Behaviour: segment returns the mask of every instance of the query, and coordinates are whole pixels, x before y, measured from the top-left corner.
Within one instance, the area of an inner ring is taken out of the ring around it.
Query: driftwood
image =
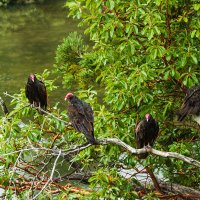
[[[182,199],[200,199],[200,191],[196,190],[192,188],[177,184],[166,182],[164,182],[161,180],[156,179],[158,180],[159,188],[159,192],[160,192],[167,195],[160,195],[161,199],[171,199],[168,197],[182,197]],[[54,181],[63,180],[74,180],[78,181],[85,182],[87,183],[89,178],[92,176],[92,173],[86,174],[80,173],[76,173],[78,174],[65,175],[61,177],[54,179]],[[133,186],[135,190],[135,191],[146,190],[147,190],[145,184],[141,182],[142,186],[133,185],[135,186]],[[151,187],[155,189],[154,181],[152,179]],[[146,172],[149,173],[149,171]]]
[[[192,194],[200,197],[200,191],[194,189],[189,187],[183,186],[178,184],[163,182],[164,181],[159,181],[159,184],[162,190],[169,192],[180,194],[185,194],[183,193],[187,194],[185,193],[189,194]]]
[[[75,174],[70,174],[69,176],[68,174],[61,176],[63,177],[55,178],[54,181],[57,181],[55,182],[62,180],[60,181],[73,180],[84,182],[87,183],[89,178],[92,176],[92,173],[82,174],[84,173],[73,173]]]

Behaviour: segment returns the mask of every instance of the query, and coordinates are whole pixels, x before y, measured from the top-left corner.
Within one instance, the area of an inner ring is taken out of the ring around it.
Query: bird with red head
[[[84,134],[86,138],[88,143],[93,144],[97,144],[97,141],[95,140],[94,133],[94,125],[93,127],[94,120],[93,111],[90,105],[82,101],[72,93],[67,93],[67,94],[64,99],[65,101],[68,100],[69,102],[67,109],[69,118],[72,124],[72,125],[77,132],[80,132]]]
[[[47,106],[47,93],[45,85],[43,82],[38,80],[35,74],[31,73],[28,78],[25,89],[25,93],[27,98],[28,98],[29,102],[35,106],[44,109],[42,110],[46,110]],[[41,111],[40,113],[42,113]]]
[[[65,101],[68,100],[69,100],[74,96],[73,93],[67,93],[67,94],[64,99]]]
[[[140,121],[136,128],[136,139],[137,147],[139,148],[143,148],[147,146],[148,146],[152,147],[158,135],[159,131],[159,126],[157,121],[153,119],[152,115],[148,113],[147,113],[144,120]],[[148,155],[148,153],[145,153],[138,156],[139,159],[145,159]]]

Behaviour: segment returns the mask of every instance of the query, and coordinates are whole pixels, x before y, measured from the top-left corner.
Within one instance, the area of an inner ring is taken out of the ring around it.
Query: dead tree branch
[[[35,108],[37,110],[39,110],[48,115],[56,119],[61,122],[65,123],[67,126],[71,126],[71,123],[65,121],[56,116],[51,113],[47,111],[42,109],[41,107],[37,107],[31,104],[27,104],[26,106],[22,107],[22,109],[26,107],[31,106]],[[14,99],[17,98],[15,96],[8,94],[10,93],[4,92],[4,95],[10,97]],[[18,99],[18,100],[22,102],[22,101]],[[24,103],[26,103],[25,101]]]
[[[198,167],[200,167],[200,162],[189,157],[179,154],[175,152],[165,152],[157,150],[152,148],[148,148],[136,149],[132,147],[120,140],[116,138],[108,138],[100,141],[98,143],[103,145],[113,143],[111,144],[116,144],[123,147],[124,148],[131,153],[137,155],[148,152],[149,153],[163,157],[175,158],[183,161],[191,165]]]
[[[103,139],[98,141],[98,144],[101,145],[115,144],[122,147],[128,151],[130,153],[136,155],[142,154],[147,152],[149,153],[163,157],[174,158],[181,160],[189,164],[200,168],[200,162],[194,159],[175,152],[165,152],[157,150],[152,148],[148,148],[136,149],[130,146],[119,139],[117,138],[106,138],[108,139]],[[87,144],[86,142],[86,144],[78,146],[74,148],[67,150],[60,151],[60,150],[44,148],[35,148],[23,149],[16,151],[7,153],[1,155],[4,156],[10,155],[12,154],[27,151],[32,151],[30,150],[36,151],[40,150],[41,151],[47,151],[52,152],[52,155],[55,155],[62,154],[60,155],[65,157],[65,156],[73,154],[76,154],[85,149],[86,149],[93,145],[91,144]]]
[[[46,183],[43,187],[38,194],[33,197],[33,200],[36,199],[37,199],[37,198],[43,191],[48,185],[49,183],[53,181],[53,177],[57,163],[58,160],[61,154],[61,150],[60,150],[58,155],[54,163],[51,173],[50,177]]]
[[[165,192],[169,193],[170,191],[173,194],[180,195],[178,196],[186,197],[194,199],[195,198],[199,198],[200,200],[200,191],[198,191],[192,188],[184,186],[178,184],[163,182],[164,181],[159,181],[160,188]]]

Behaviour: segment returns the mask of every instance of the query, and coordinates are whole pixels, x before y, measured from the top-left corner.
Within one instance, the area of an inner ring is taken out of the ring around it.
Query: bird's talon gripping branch
[[[146,150],[146,152],[138,156],[139,159],[145,159],[148,155],[147,151],[148,152],[150,152],[150,150],[152,147],[156,138],[157,138],[159,130],[159,126],[157,122],[153,118],[150,114],[146,114],[145,117],[145,119],[141,121],[140,122],[137,126],[136,129],[136,133],[137,147],[140,148],[145,148]]]
[[[45,85],[42,81],[39,81],[35,75],[36,74],[30,74],[28,78],[25,90],[26,97],[27,97],[31,105],[32,103],[33,107],[39,107],[39,109],[37,110],[41,111],[40,107],[44,110],[48,109],[47,108],[47,93]]]
[[[147,147],[146,145],[147,149],[151,149],[152,148],[149,143],[148,143]]]

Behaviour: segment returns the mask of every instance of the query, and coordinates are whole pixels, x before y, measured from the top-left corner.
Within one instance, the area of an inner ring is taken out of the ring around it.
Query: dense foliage
[[[91,104],[95,113],[95,135],[98,139],[110,137],[117,137],[131,146],[136,147],[134,131],[136,124],[143,118],[146,113],[150,113],[159,121],[160,129],[159,137],[156,142],[155,148],[165,151],[172,151],[200,160],[200,136],[198,126],[188,117],[185,123],[176,122],[176,112],[180,106],[187,88],[199,83],[200,75],[199,71],[200,23],[200,4],[195,1],[163,0],[150,1],[98,0],[94,1],[88,0],[75,0],[66,2],[72,16],[81,19],[80,24],[86,27],[85,33],[89,34],[92,43],[90,47],[86,46],[81,36],[76,33],[69,34],[57,48],[55,61],[54,76],[62,80],[63,86]],[[55,160],[56,156],[45,151],[26,151],[22,153],[6,154],[11,151],[34,147],[66,150],[85,142],[84,136],[50,115],[40,115],[34,108],[25,107],[27,103],[23,88],[20,94],[16,94],[13,100],[14,110],[8,115],[7,119],[1,118],[1,156],[1,163],[2,167],[0,184],[5,187],[10,185],[10,189],[21,185],[13,180],[20,180],[22,172],[28,173],[29,177],[23,176],[24,184],[34,178],[38,172],[38,183],[45,184],[42,180],[46,180],[51,175],[52,165],[44,165],[49,161]],[[150,155],[146,160],[139,160],[134,156],[124,152],[122,148],[112,144],[105,146],[92,146],[76,155],[65,160],[60,159],[59,164],[67,170],[63,174],[73,173],[70,167],[74,163],[80,166],[82,172],[94,172],[89,180],[91,190],[82,191],[79,187],[78,193],[74,186],[60,186],[53,182],[46,192],[56,191],[55,187],[61,189],[58,199],[67,198],[97,199],[102,197],[108,199],[115,199],[119,197],[126,199],[136,199],[139,194],[138,187],[143,187],[134,175],[128,179],[120,175],[120,169],[125,168],[137,170],[138,166],[146,166],[157,174],[163,174],[160,178],[164,178],[171,183],[176,183],[200,190],[200,169],[175,159],[165,158]],[[64,121],[68,121],[66,111],[60,108],[59,102],[51,103],[50,112]],[[50,96],[55,89],[54,82],[48,79],[49,72],[45,71],[43,75]],[[143,191],[144,199],[157,198],[154,188]],[[22,188],[20,195],[32,195],[30,187],[28,191]],[[22,127],[18,127],[21,120],[26,124]],[[63,173],[57,169],[55,177]],[[38,165],[44,170],[39,174]],[[27,166],[31,167],[27,172]]]
[[[185,125],[176,122],[175,113],[181,105],[181,100],[184,96],[187,88],[199,83],[200,74],[199,73],[200,22],[199,18],[200,12],[200,4],[195,1],[161,1],[114,1],[110,0],[106,1],[85,1],[83,0],[76,3],[72,1],[66,4],[70,9],[70,14],[78,18],[83,18],[81,25],[87,25],[86,33],[90,33],[90,37],[95,43],[94,50],[84,56],[82,60],[90,60],[89,64],[85,65],[84,61],[79,63],[83,70],[86,67],[94,72],[95,79],[102,89],[104,97],[103,100],[104,105],[100,107],[99,119],[104,118],[99,128],[103,135],[111,137],[116,136],[129,144],[134,145],[134,137],[133,130],[139,119],[143,118],[144,114],[150,112],[158,119],[161,129],[158,141],[155,147],[167,151],[174,151],[189,156],[191,156],[198,160],[200,159],[199,142],[199,132],[197,127],[188,119]],[[199,170],[185,164],[181,162],[158,158],[150,159],[144,163],[149,164],[155,169],[163,172],[166,177],[171,181],[198,188],[200,181]],[[68,70],[66,74],[70,73],[70,69],[66,69]],[[80,75],[78,69],[76,75]],[[105,108],[107,112],[102,112]],[[105,152],[109,156],[110,152]]]

